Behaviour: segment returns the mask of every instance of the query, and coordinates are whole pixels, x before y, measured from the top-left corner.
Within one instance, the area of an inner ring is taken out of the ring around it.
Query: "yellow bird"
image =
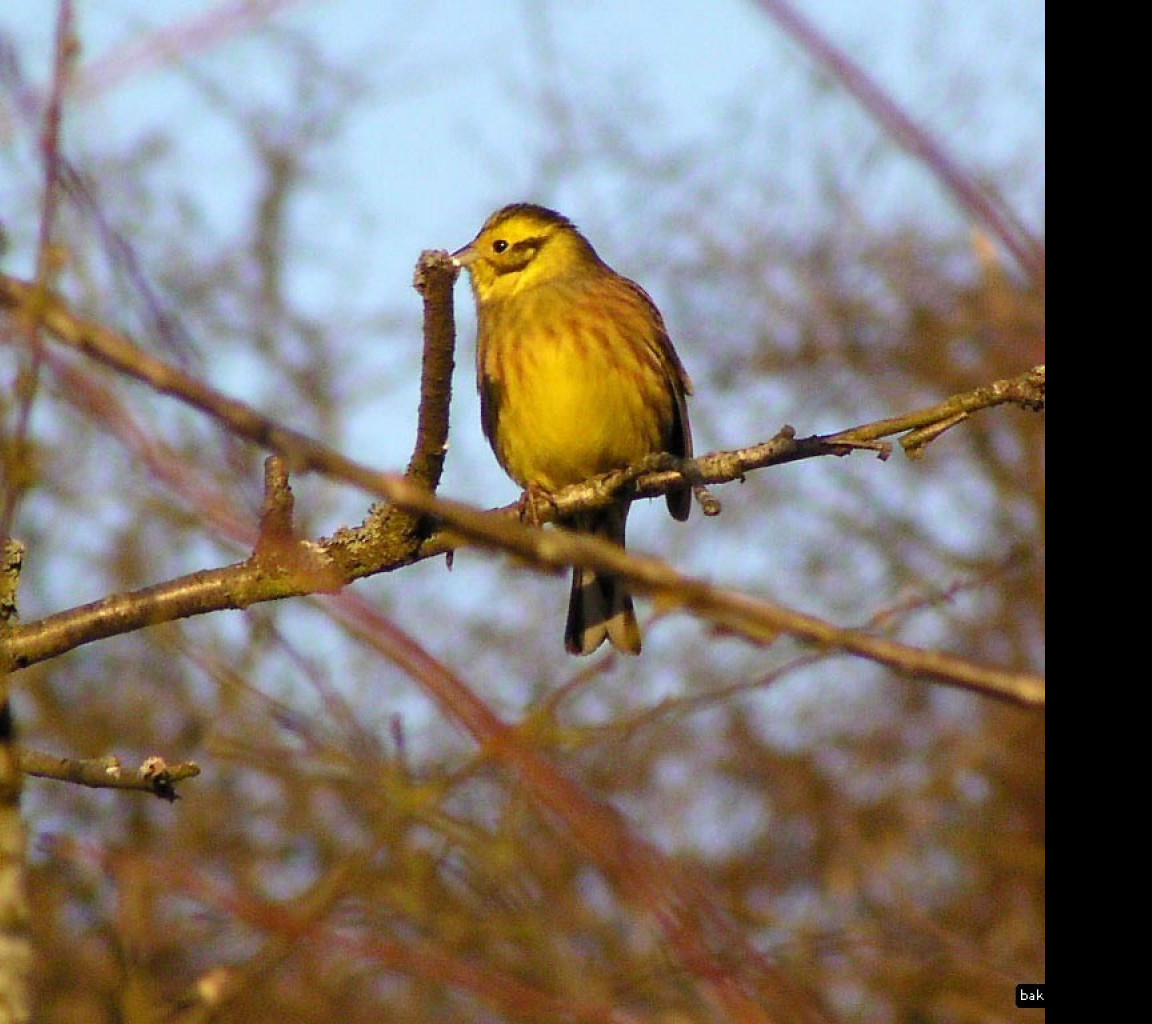
[[[470,272],[478,319],[477,370],[483,429],[501,466],[521,488],[554,492],[593,476],[632,465],[654,452],[691,458],[692,444],[686,402],[693,385],[673,347],[658,309],[643,288],[611,269],[567,217],[541,206],[521,203],[506,206],[489,217],[473,241],[452,255],[455,262]],[[564,646],[573,654],[591,654],[607,639],[620,651],[638,655],[642,643],[630,596],[618,579],[578,567],[574,569]],[[576,516],[562,525],[623,544],[629,507],[627,503]],[[678,521],[688,518],[692,492],[684,488],[667,493],[668,510]]]

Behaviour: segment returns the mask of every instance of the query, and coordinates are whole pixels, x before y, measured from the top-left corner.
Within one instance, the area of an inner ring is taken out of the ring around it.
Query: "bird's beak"
[[[476,260],[479,254],[473,242],[468,244],[450,255],[450,259],[455,266],[466,269]]]

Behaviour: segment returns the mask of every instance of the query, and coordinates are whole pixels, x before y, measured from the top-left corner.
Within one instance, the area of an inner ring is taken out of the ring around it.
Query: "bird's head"
[[[525,288],[566,276],[600,268],[602,263],[591,245],[568,219],[555,211],[533,204],[519,203],[506,206],[490,216],[473,241],[452,255],[453,262],[470,272],[477,301],[481,304],[506,298]]]

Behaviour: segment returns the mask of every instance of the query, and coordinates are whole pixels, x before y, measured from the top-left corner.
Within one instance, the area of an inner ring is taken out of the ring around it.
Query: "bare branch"
[[[77,784],[93,788],[129,790],[151,793],[169,802],[177,801],[176,784],[199,775],[201,770],[195,762],[168,763],[158,755],[147,758],[135,769],[126,769],[118,757],[113,755],[90,759],[73,759],[25,749],[20,751],[20,770],[27,775]]]
[[[597,508],[617,497],[627,484],[637,497],[655,497],[686,480],[715,484],[740,480],[750,471],[816,457],[846,455],[856,450],[875,451],[881,459],[888,459],[892,445],[880,442],[881,438],[905,434],[900,443],[910,457],[919,456],[930,441],[977,411],[1009,403],[1034,412],[1045,408],[1046,368],[1042,365],[1017,375],[951,397],[937,405],[830,434],[796,438],[794,428],[785,425],[771,440],[741,449],[709,453],[683,463],[664,455],[654,456],[637,466],[592,479],[564,490],[532,510],[542,522],[581,510]]]
[[[1033,674],[1009,672],[833,625],[765,601],[684,577],[659,559],[629,553],[593,538],[524,527],[507,508],[493,512],[437,497],[410,478],[374,471],[208,387],[196,378],[145,353],[121,334],[75,316],[59,298],[49,295],[34,307],[53,336],[206,412],[238,434],[279,451],[299,468],[314,469],[369,491],[407,513],[436,520],[442,529],[424,539],[382,528],[379,519],[318,544],[301,541],[292,547],[302,558],[274,565],[258,558],[103,600],[11,630],[3,664],[18,669],[91,641],[163,621],[280,598],[333,590],[354,579],[395,568],[466,543],[512,553],[537,567],[559,569],[578,563],[616,574],[666,608],[682,608],[755,641],[767,642],[783,631],[826,649],[840,649],[884,664],[898,671],[1035,707],[1043,704],[1043,682]],[[1044,367],[958,395],[930,408],[829,435],[797,439],[788,427],[770,441],[738,451],[714,453],[683,464],[666,456],[563,490],[534,511],[539,522],[617,501],[624,486],[631,495],[650,496],[684,483],[716,483],[740,479],[752,469],[823,455],[841,456],[857,448],[876,450],[878,438],[913,431],[915,449],[931,441],[932,427],[955,422],[955,417],[1008,402],[1037,410],[1044,406]],[[28,313],[33,287],[0,274],[0,305]],[[434,258],[421,263],[427,275],[448,278],[451,268]],[[450,289],[424,291],[429,304],[451,304]],[[439,428],[431,427],[423,437],[435,446]],[[412,463],[421,460],[419,444]]]
[[[29,980],[35,963],[31,937],[31,922],[26,873],[27,835],[20,809],[22,782],[10,706],[5,698],[0,704],[0,1023],[27,1024],[31,1019]]]
[[[511,553],[532,565],[558,570],[577,563],[620,576],[636,591],[654,596],[661,608],[680,608],[757,642],[770,642],[783,632],[826,649],[838,649],[879,662],[908,675],[960,687],[1032,707],[1043,705],[1043,681],[1034,675],[996,669],[939,652],[915,648],[863,632],[840,627],[778,605],[682,575],[660,559],[629,552],[596,538],[563,531],[545,531],[524,525],[507,513],[496,513],[432,496],[402,480],[393,490],[402,508],[438,519],[448,527],[453,544],[463,542]],[[8,664],[15,669],[50,658],[82,644],[161,621],[278,598],[316,592],[315,579],[306,572],[296,575],[287,570],[270,575],[252,561],[200,573],[130,594],[120,595],[13,629],[6,643]],[[323,561],[323,545],[308,545]]]
[[[20,813],[22,782],[14,716],[9,702],[8,671],[0,668],[0,1024],[23,1024],[32,1018],[29,993],[34,958],[30,940],[26,871],[27,835]],[[27,318],[24,323],[27,349],[17,377],[15,422],[8,441],[0,506],[0,539],[4,545],[4,577],[0,594],[0,640],[6,635],[16,615],[16,595],[23,549],[11,536],[19,505],[31,480],[28,432],[39,388],[44,348],[39,322]],[[59,203],[60,143],[65,88],[78,50],[72,0],[60,0],[55,25],[55,46],[52,85],[43,120],[40,141],[43,171],[43,187],[38,236],[35,294],[46,294],[60,258],[53,244]]]
[[[854,96],[898,143],[928,166],[966,211],[987,227],[1013,255],[1019,265],[1042,291],[1045,283],[1045,253],[1042,245],[1001,199],[963,170],[947,150],[885,93],[846,52],[837,47],[787,0],[757,0],[761,7],[816,61]]]
[[[51,89],[43,119],[40,143],[43,171],[43,186],[37,245],[35,291],[38,296],[47,292],[59,263],[59,255],[53,243],[60,200],[61,151],[60,140],[65,89],[78,48],[74,32],[74,12],[71,0],[61,0],[56,21],[54,65]],[[29,318],[24,324],[28,347],[24,362],[17,377],[15,422],[4,469],[6,478],[0,515],[0,539],[11,535],[17,508],[30,481],[24,467],[29,460],[27,436],[33,407],[38,393],[43,349],[39,322]]]
[[[416,444],[406,475],[433,492],[437,490],[447,450],[452,375],[454,366],[455,324],[451,291],[459,271],[446,252],[428,251],[421,254],[414,276],[414,286],[424,299],[424,348]]]
[[[270,19],[281,10],[299,2],[299,0],[221,0],[221,2],[186,19],[158,29],[149,30],[108,51],[82,69],[78,84],[83,96],[93,96],[117,86],[134,75],[138,76],[165,65],[189,61],[194,56],[231,39]]]

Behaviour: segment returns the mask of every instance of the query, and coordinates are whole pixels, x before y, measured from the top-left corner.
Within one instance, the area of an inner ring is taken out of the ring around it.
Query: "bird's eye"
[[[506,251],[510,245],[505,239],[497,239],[492,244],[492,248],[495,253],[500,254]]]

